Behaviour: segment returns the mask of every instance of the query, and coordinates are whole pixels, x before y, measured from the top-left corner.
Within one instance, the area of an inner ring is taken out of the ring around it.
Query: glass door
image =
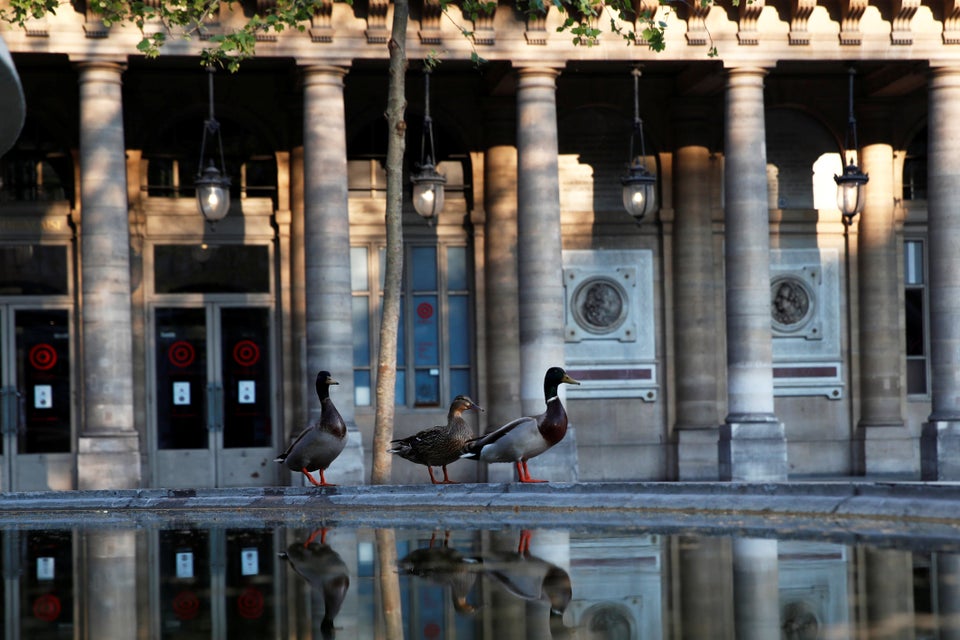
[[[275,395],[272,350],[271,310],[267,307],[237,306],[219,302],[188,306],[158,306],[153,308],[153,388],[151,413],[154,438],[154,485],[164,487],[211,487],[268,485],[277,483],[279,470],[272,461],[276,454],[274,430],[276,408],[272,400]]]
[[[14,305],[0,305],[0,468],[0,487],[3,491],[68,490],[75,487],[72,454],[74,410],[71,387],[71,373],[70,318],[68,309],[22,307]]]

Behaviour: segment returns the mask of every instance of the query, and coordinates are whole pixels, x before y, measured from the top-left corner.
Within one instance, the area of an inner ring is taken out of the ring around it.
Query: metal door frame
[[[267,314],[267,341],[270,350],[268,367],[272,386],[267,392],[272,399],[280,397],[276,327],[276,311],[273,303],[264,295],[207,294],[200,296],[190,294],[167,300],[155,300],[147,305],[146,353],[147,407],[147,447],[151,461],[151,486],[225,486],[224,459],[233,451],[243,458],[247,452],[258,452],[260,447],[245,447],[227,450],[223,446],[223,415],[224,411],[222,333],[221,311],[225,309],[264,309]],[[206,337],[206,422],[208,436],[207,449],[161,449],[157,446],[156,341],[156,312],[158,308],[204,309]],[[271,460],[279,445],[282,430],[278,403],[273,401],[270,408],[271,420],[274,427],[267,453]],[[207,483],[195,480],[198,476],[182,472],[191,465],[209,465],[212,461],[213,471],[206,475]],[[269,486],[278,483],[279,466],[264,469],[262,485]],[[184,484],[171,484],[163,469],[178,468],[179,477],[184,479]]]
[[[0,437],[3,441],[3,451],[0,455],[0,491],[36,490],[68,490],[76,488],[76,470],[75,457],[76,451],[78,412],[76,381],[77,362],[76,335],[73,304],[68,302],[54,302],[32,296],[0,299],[0,409],[3,413],[0,423]],[[69,373],[70,431],[70,450],[66,452],[42,453],[18,453],[18,433],[23,417],[22,406],[26,399],[21,392],[17,378],[15,315],[21,311],[65,311],[67,316],[68,350],[70,361]],[[71,469],[69,481],[52,487],[47,483],[31,482],[32,469],[41,469],[43,478],[51,478],[50,469]]]

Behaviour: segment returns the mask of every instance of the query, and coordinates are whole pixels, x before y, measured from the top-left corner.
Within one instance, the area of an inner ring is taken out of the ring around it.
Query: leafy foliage
[[[201,65],[215,64],[236,71],[242,61],[254,55],[258,33],[296,29],[302,31],[323,4],[324,0],[278,0],[274,6],[250,16],[242,27],[222,33],[209,33],[206,25],[215,20],[221,8],[221,0],[170,0],[149,4],[143,0],[90,0],[90,9],[106,25],[133,24],[143,36],[136,48],[147,57],[156,57],[169,37],[202,38],[210,44],[202,50]],[[632,0],[517,0],[520,9],[530,14],[543,15],[552,7],[566,17],[557,31],[569,33],[577,46],[593,46],[598,44],[602,34],[601,17],[609,19],[609,32],[620,36],[630,45],[646,45],[658,52],[665,48],[666,21],[655,18],[651,11],[636,12]],[[56,13],[68,0],[9,0],[9,6],[0,10],[0,19],[22,27],[30,20]],[[496,0],[457,0],[462,16],[474,22],[493,13],[497,7]],[[441,0],[441,9],[453,21],[449,8],[455,0]],[[473,32],[454,21],[461,34],[472,41]],[[478,65],[484,61],[474,49],[472,58]],[[714,0],[689,0],[706,6]],[[227,6],[239,5],[238,0],[228,0]],[[674,0],[659,0],[665,8]],[[353,0],[334,0],[349,3]]]

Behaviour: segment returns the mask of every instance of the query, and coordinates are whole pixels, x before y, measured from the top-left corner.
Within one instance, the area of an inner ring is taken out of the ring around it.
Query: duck
[[[451,403],[447,418],[447,424],[424,429],[409,437],[393,440],[388,451],[412,462],[426,466],[432,484],[458,484],[449,479],[447,465],[457,460],[467,442],[473,438],[473,432],[462,416],[465,410],[485,411],[466,395],[458,395]],[[442,467],[443,481],[437,481],[432,470],[436,466]]]
[[[327,371],[321,370],[316,377],[315,388],[321,407],[321,415],[315,423],[303,430],[293,443],[274,461],[284,464],[293,471],[301,471],[314,486],[336,486],[326,481],[324,472],[343,450],[346,444],[347,430],[343,419],[329,396],[329,386],[341,384]],[[319,483],[310,472],[319,470],[320,480]]]
[[[539,415],[517,418],[482,436],[468,441],[460,457],[491,463],[496,462],[511,462],[515,463],[520,483],[545,482],[531,477],[527,465],[528,460],[547,451],[563,439],[567,430],[568,418],[558,394],[559,384],[581,384],[560,367],[551,367],[545,372],[544,383],[545,411]]]
[[[296,541],[290,544],[285,552],[278,553],[279,557],[287,561],[293,571],[304,579],[314,589],[322,593],[324,608],[321,624],[322,638],[334,638],[334,620],[341,608],[350,585],[350,576],[348,567],[339,554],[325,542],[327,529],[323,528],[315,531],[303,542]],[[320,542],[315,540],[320,533]]]
[[[478,579],[481,567],[476,557],[465,555],[449,545],[449,531],[442,545],[434,546],[435,536],[431,538],[429,547],[414,550],[398,562],[398,567],[404,574],[415,576],[442,587],[449,587],[451,601],[455,610],[461,614],[474,614],[478,608],[469,602],[468,598]]]

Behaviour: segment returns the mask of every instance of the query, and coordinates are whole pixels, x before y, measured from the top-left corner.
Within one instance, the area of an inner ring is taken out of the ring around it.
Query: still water
[[[894,545],[839,542],[808,535],[803,539],[744,538],[722,533],[659,533],[654,530],[559,530],[555,529],[435,530],[291,527],[288,523],[244,529],[227,525],[167,522],[160,526],[36,528],[9,527],[2,532],[3,637],[13,639],[241,638],[436,639],[624,639],[693,638],[798,639],[960,638],[960,546],[948,543],[912,548],[908,540]]]

